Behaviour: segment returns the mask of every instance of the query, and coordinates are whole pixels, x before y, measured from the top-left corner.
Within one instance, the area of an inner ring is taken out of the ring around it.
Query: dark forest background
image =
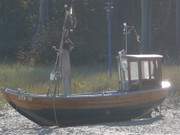
[[[55,44],[57,46],[59,45],[64,16],[64,5],[67,0],[0,0],[0,59],[1,63],[18,62],[25,64],[50,64],[54,63],[56,54],[52,48]],[[103,63],[107,61],[107,36],[108,38],[107,29],[107,23],[105,7],[105,0],[76,0],[74,6],[77,19],[77,27],[72,35],[72,39],[74,43],[74,48],[71,54],[72,63],[81,65],[89,63]],[[178,56],[178,49],[176,45],[176,20],[176,5],[175,0],[152,0],[152,47],[150,48],[149,53],[159,53],[165,55],[165,58],[176,61]],[[116,56],[118,51],[124,48],[123,34],[123,22],[127,22],[128,24],[136,27],[138,33],[140,34],[141,30],[141,4],[140,0],[113,0],[112,31],[113,59]],[[129,47],[130,52],[136,53],[136,49],[139,44],[136,42],[133,33],[130,38]]]

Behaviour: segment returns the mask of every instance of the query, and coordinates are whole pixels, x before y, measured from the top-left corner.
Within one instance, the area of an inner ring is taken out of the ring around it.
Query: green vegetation
[[[49,73],[51,72],[51,68],[49,67],[35,67],[37,68],[25,66],[18,64],[15,65],[0,65],[0,87],[19,88],[26,90],[29,92],[40,93],[45,93],[48,91],[49,85]],[[72,85],[73,93],[82,93],[96,91],[101,91],[107,89],[111,90],[112,89],[117,89],[118,87],[118,80],[117,71],[114,70],[113,75],[111,80],[109,80],[107,75],[103,67],[92,67],[88,66],[90,67],[86,67],[74,68],[74,69],[72,77],[73,78]],[[180,73],[180,66],[164,66],[163,69],[163,78],[170,80],[172,82],[176,89],[180,89],[180,76],[178,76],[178,73]],[[1,95],[0,96],[0,108],[3,104],[4,106],[5,101]]]
[[[33,58],[38,62],[35,64],[49,64],[54,60],[55,54],[54,50],[50,48],[55,45],[58,47],[64,18],[64,3],[71,0],[0,0],[0,61],[2,62],[17,61],[23,63],[31,63],[29,57],[32,57],[32,51],[37,49],[37,57]],[[107,24],[105,6],[105,0],[76,0],[75,5],[74,3],[75,14],[77,18],[77,27],[74,32],[71,39],[74,43],[74,49],[71,55],[72,63],[77,64],[87,64],[87,62],[104,62],[107,58]],[[152,15],[152,39],[153,45],[150,51],[160,53],[171,57],[173,56],[177,59],[175,51],[178,51],[176,44],[175,33],[175,17],[176,3],[172,0],[152,0]],[[113,45],[112,52],[116,55],[118,50],[125,47],[122,33],[123,32],[122,23],[125,22],[136,27],[138,34],[141,34],[141,0],[113,0],[113,7],[114,5],[112,21],[113,26],[112,29],[112,35]],[[133,34],[129,38],[129,52],[136,53],[138,44]],[[44,25],[41,28],[40,25]]]
[[[45,93],[48,91],[49,85],[49,75],[51,71],[51,67],[35,67],[37,68],[25,66],[18,64],[14,65],[0,65],[0,87],[3,88],[7,88],[5,87],[12,88],[19,88],[25,90],[29,92],[38,93]],[[74,72],[72,76],[72,85],[73,93],[82,93],[96,91],[101,91],[107,89],[111,90],[112,89],[117,89],[118,87],[118,80],[115,70],[113,73],[112,78],[113,79],[109,80],[105,70],[102,69],[102,67],[97,68],[91,67],[83,67],[79,68],[75,68],[73,72]],[[0,106],[2,106],[5,102],[1,95],[0,96]]]
[[[40,89],[41,88],[45,87],[44,85],[46,84],[48,76],[49,69],[47,68],[35,68],[26,66],[22,66],[22,65],[17,64],[15,65],[0,65],[0,87],[20,88],[29,89],[34,89],[35,87]]]
[[[14,65],[0,65],[0,87],[19,88],[32,92],[38,93],[47,92],[49,87],[49,75],[51,71],[51,67],[35,67],[37,68],[25,66],[18,64]],[[75,68],[73,72],[72,78],[72,88],[74,93],[83,92],[84,89],[86,91],[85,92],[94,90],[113,89],[117,88],[118,86],[116,72],[113,73],[111,81],[109,81],[108,77],[106,73],[107,72],[99,71],[103,68],[94,68],[83,67],[79,68]]]
[[[90,74],[86,74],[82,73],[75,75],[73,79],[73,86],[72,90],[73,89],[75,93],[89,92],[96,91],[100,91],[107,90],[118,89],[118,77],[116,73],[117,72],[114,72],[111,79],[108,78],[110,77],[108,77],[106,72],[100,72],[98,73],[97,72]]]

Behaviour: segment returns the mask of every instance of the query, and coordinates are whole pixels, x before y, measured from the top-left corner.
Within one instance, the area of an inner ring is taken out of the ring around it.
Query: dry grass
[[[48,90],[50,81],[49,80],[49,75],[51,71],[51,68],[45,67],[30,67],[17,64],[15,65],[0,65],[0,87],[17,88],[19,88],[27,90],[31,92],[41,93],[49,91]],[[78,68],[75,68],[73,72],[72,79],[72,88],[74,92],[74,93],[85,92],[94,90],[113,89],[117,89],[118,85],[118,79],[116,73],[116,71],[114,71],[111,79],[109,79],[105,70],[100,67],[96,68],[90,67],[82,67]]]
[[[48,91],[49,85],[49,75],[51,71],[51,68],[43,67],[30,67],[17,64],[13,65],[0,65],[0,87],[17,88],[19,88],[24,89],[30,92],[41,93],[45,93]],[[96,91],[101,91],[107,89],[118,89],[118,80],[117,71],[114,70],[113,74],[111,79],[108,78],[107,74],[104,69],[105,68],[99,67],[94,67],[90,66],[92,67],[87,67],[75,68],[73,72],[72,79],[73,77],[72,84],[73,93],[82,93]],[[180,66],[164,66],[163,69],[163,78],[171,81],[177,90],[179,90],[180,88]],[[0,94],[0,106],[2,106],[5,102]]]
[[[49,70],[48,68],[44,68],[40,67],[36,68],[25,66],[17,64],[15,65],[0,65],[0,87],[18,88],[29,89],[33,89],[37,88],[37,90],[42,88],[42,89],[46,87],[45,84],[46,86],[48,75]]]

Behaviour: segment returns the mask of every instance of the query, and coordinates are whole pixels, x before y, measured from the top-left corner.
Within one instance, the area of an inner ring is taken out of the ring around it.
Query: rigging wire
[[[52,71],[50,75],[50,81],[51,79],[50,85],[50,89],[49,87],[48,94],[49,96],[53,96],[60,95],[60,88],[62,81],[62,67],[63,67],[62,63],[62,59],[63,53],[65,48],[66,49],[70,51],[73,49],[73,43],[70,38],[70,34],[74,31],[72,30],[75,29],[77,24],[76,19],[73,12],[73,4],[74,0],[71,0],[66,3],[64,7],[65,9],[65,16],[62,30],[61,39],[58,49],[56,46],[53,46],[53,48],[56,52],[56,59],[53,70]]]
[[[64,50],[66,49],[70,51],[71,51],[73,47],[73,43],[70,38],[70,33],[74,31],[72,30],[75,29],[77,23],[73,13],[73,4],[74,0],[70,0],[64,5],[65,11],[65,16],[62,31],[61,40],[58,48],[55,46],[53,46],[53,48],[56,52],[56,59],[53,70],[52,71],[50,75],[50,82],[49,89],[47,95],[48,96],[52,97],[52,101],[54,117],[56,124],[58,124],[57,114],[56,109],[56,97],[61,95],[60,94],[60,93],[62,81],[62,74],[63,62],[62,64],[63,58],[62,60]]]

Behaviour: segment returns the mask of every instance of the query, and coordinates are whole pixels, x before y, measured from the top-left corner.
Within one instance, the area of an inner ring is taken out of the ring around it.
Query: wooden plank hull
[[[57,125],[62,127],[69,126],[74,126],[88,124],[93,124],[105,122],[121,121],[130,120],[141,116],[149,112],[153,108],[160,104],[167,96],[170,90],[166,89],[157,89],[151,90],[141,91],[126,93],[121,93],[117,92],[113,93],[105,94],[90,95],[72,96],[64,98],[65,97],[58,97],[54,98],[45,96],[41,96],[22,94],[15,90],[5,89],[3,93],[9,104],[13,107],[20,113],[29,119],[38,124],[42,126],[53,126]]]

